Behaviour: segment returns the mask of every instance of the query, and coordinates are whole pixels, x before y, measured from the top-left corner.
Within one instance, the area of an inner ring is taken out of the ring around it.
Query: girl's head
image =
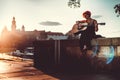
[[[91,17],[91,12],[90,11],[86,11],[83,13],[83,17],[86,18],[86,19]]]

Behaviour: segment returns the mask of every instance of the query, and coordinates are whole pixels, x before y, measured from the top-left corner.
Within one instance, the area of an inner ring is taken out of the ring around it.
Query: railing
[[[48,69],[61,70],[75,70],[79,71],[86,70],[91,67],[98,71],[98,70],[103,71],[119,71],[120,65],[120,56],[119,58],[120,52],[120,38],[101,38],[97,39],[94,39],[92,42],[93,47],[93,51],[91,52],[95,53],[93,57],[91,57],[90,64],[85,64],[88,63],[89,63],[85,57],[82,54],[79,48],[79,40],[51,40],[39,41],[35,41],[33,45],[34,45],[34,66],[39,69],[50,70]],[[88,66],[90,67],[87,67]]]

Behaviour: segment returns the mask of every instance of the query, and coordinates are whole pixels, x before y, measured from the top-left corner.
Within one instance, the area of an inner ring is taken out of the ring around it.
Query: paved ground
[[[116,73],[117,74],[89,74],[91,73],[87,74],[83,74],[67,73],[53,73],[45,74],[47,73],[40,71],[42,70],[37,70],[37,69],[33,67],[33,61],[29,59],[28,61],[28,59],[24,59],[11,56],[4,55],[0,55],[0,80],[120,80],[120,75]]]
[[[48,75],[41,71],[36,69],[36,68],[33,67],[33,61],[29,59],[24,59],[15,57],[9,56],[3,54],[3,55],[0,55],[0,57],[2,56],[2,58],[0,58],[0,76],[0,80],[58,80],[58,79]]]

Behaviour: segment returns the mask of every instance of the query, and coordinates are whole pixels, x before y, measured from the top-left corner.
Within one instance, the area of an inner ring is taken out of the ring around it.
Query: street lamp
[[[81,6],[80,1],[81,0],[69,0],[68,5],[71,9],[72,7],[76,8],[80,8],[80,4]]]

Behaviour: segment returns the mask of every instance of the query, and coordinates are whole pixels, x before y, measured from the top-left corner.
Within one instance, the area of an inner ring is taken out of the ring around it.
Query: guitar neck
[[[99,25],[105,25],[105,23],[96,23]],[[87,27],[89,25],[82,25],[82,27]]]

